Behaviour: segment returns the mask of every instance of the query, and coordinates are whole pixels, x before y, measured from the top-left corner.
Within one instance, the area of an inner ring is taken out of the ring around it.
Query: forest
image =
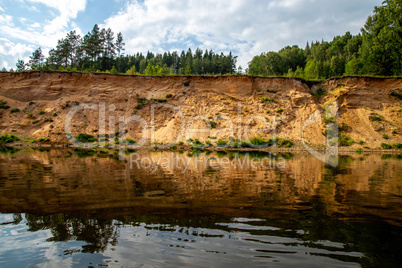
[[[253,57],[245,71],[247,75],[258,76],[277,76],[298,77],[306,79],[326,79],[332,77],[347,75],[396,76],[402,74],[402,0],[385,0],[381,6],[374,8],[373,14],[369,16],[360,34],[354,35],[347,31],[344,35],[334,37],[332,41],[323,41],[307,42],[304,49],[295,45],[286,47],[277,52],[269,52]],[[116,37],[111,29],[100,29],[96,24],[92,30],[82,37],[74,31],[69,32],[65,38],[58,41],[56,48],[50,50],[48,58],[44,57],[40,48],[34,51],[28,63],[18,59],[17,66],[17,71],[29,70],[57,70],[91,72],[101,72],[149,75],[198,75],[243,74],[241,67],[236,68],[237,57],[231,54],[215,53],[211,50],[202,50],[198,48],[193,52],[190,48],[186,51],[179,53],[175,51],[156,54],[148,51],[146,55],[139,53],[132,55],[124,55],[124,42],[122,33],[118,33]]]
[[[354,36],[348,32],[342,36],[335,36],[331,42],[324,41],[307,43],[303,50],[297,46],[288,46],[282,49],[278,52],[268,52],[254,57],[249,64],[248,74],[258,76],[281,76],[298,77],[306,79],[323,79],[346,75],[362,75],[393,76],[402,74],[402,17],[401,0],[388,0],[383,2],[383,5],[375,8],[372,16],[369,16],[364,26],[359,34]]]
[[[101,72],[150,75],[179,75],[232,74],[235,72],[237,56],[233,56],[231,52],[227,55],[214,53],[212,50],[205,50],[205,52],[198,48],[193,53],[190,48],[186,51],[179,53],[175,51],[161,54],[155,54],[148,51],[145,55],[141,53],[137,53],[134,55],[124,55],[125,45],[122,33],[119,32],[116,37],[111,29],[101,29],[96,25],[83,38],[74,31],[69,32],[66,37],[58,41],[56,48],[50,50],[48,59],[44,57],[41,48],[34,51],[28,63],[19,60],[17,64],[17,70],[22,71],[26,69],[35,70],[55,70],[68,71]]]

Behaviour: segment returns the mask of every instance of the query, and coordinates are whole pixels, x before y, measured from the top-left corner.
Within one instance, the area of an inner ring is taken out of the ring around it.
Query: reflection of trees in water
[[[53,236],[46,241],[57,242],[62,242],[74,240],[87,242],[88,244],[83,246],[82,252],[87,253],[103,252],[109,244],[112,245],[117,245],[117,239],[119,235],[116,227],[113,223],[113,219],[81,219],[71,218],[66,214],[58,214],[43,216],[37,216],[29,214],[26,214],[27,225],[29,226],[28,231],[34,232],[40,230],[50,229]]]
[[[229,239],[231,233],[242,233],[251,241],[263,243],[269,248],[272,242],[266,242],[268,237],[279,237],[293,239],[290,241],[277,243],[287,246],[304,246],[312,249],[311,254],[347,262],[358,263],[366,267],[391,267],[397,263],[401,263],[402,257],[399,253],[399,245],[402,238],[401,227],[391,225],[383,221],[372,221],[350,222],[325,215],[325,203],[317,197],[311,204],[312,208],[307,210],[282,212],[280,215],[274,216],[274,209],[263,216],[250,211],[249,218],[257,218],[263,220],[247,221],[247,225],[253,228],[242,229],[242,225],[236,225],[235,215],[227,216],[218,214],[206,215],[193,214],[189,215],[181,210],[173,211],[157,211],[148,214],[143,211],[138,211],[138,215],[130,215],[114,217],[110,215],[108,219],[98,219],[96,213],[86,218],[74,218],[68,214],[58,214],[43,216],[37,216],[26,214],[26,218],[29,231],[35,231],[49,229],[54,236],[47,241],[60,242],[77,240],[86,242],[82,249],[82,253],[95,253],[104,252],[109,245],[113,246],[117,245],[119,236],[118,228],[122,225],[136,227],[141,226],[149,231],[168,232],[181,236],[186,235],[190,241],[195,237]],[[361,252],[364,256],[352,256],[350,252]],[[17,213],[13,220],[23,219]],[[317,253],[314,249],[319,249],[321,253]],[[224,231],[217,234],[216,230]],[[217,243],[211,239],[210,243]],[[102,217],[108,217],[105,213]]]

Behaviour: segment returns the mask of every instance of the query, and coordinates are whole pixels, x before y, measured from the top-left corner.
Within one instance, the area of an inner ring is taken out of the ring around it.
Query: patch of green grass
[[[354,140],[349,137],[345,135],[341,135],[339,139],[339,145],[342,146],[351,146],[354,142]]]
[[[400,143],[394,143],[392,146],[399,149],[402,149],[402,144]]]
[[[130,138],[127,138],[122,141],[125,142],[127,144],[134,144],[137,142],[135,140]]]
[[[275,102],[275,99],[270,97],[261,97],[261,101],[262,103],[271,102]]]
[[[50,142],[50,138],[41,138],[37,140],[39,141],[37,142]]]
[[[43,120],[45,121],[43,122],[53,122],[53,119],[49,118],[47,118]]]
[[[218,140],[217,142],[217,146],[226,146],[227,144],[227,142],[222,140]]]
[[[394,135],[398,134],[398,129],[394,129],[392,132],[393,136]]]
[[[15,113],[20,112],[20,109],[16,108],[12,108],[14,109],[11,109],[10,113]]]
[[[6,101],[0,100],[0,109],[8,109],[11,107],[6,105],[8,103]]]
[[[356,151],[356,153],[361,154],[362,153],[362,149],[360,148],[359,147]]]
[[[283,139],[285,140],[279,140],[278,143],[278,147],[291,148],[294,144],[291,140],[287,139]]]
[[[138,110],[143,108],[146,104],[148,101],[148,99],[144,98],[137,98],[137,107],[136,105],[135,109],[139,109]]]
[[[387,134],[383,134],[383,138],[385,139],[389,139],[388,135]]]
[[[369,120],[372,121],[381,121],[383,120],[383,116],[379,115],[376,113],[372,113],[371,115],[370,113]]]
[[[204,120],[205,123],[212,129],[216,128],[217,124],[217,122],[210,120]]]
[[[16,136],[12,134],[5,134],[1,136],[0,137],[0,143],[11,143],[17,141],[21,141],[19,140],[21,139]]]
[[[336,123],[335,119],[332,117],[328,118],[324,118],[323,120],[325,124]]]
[[[55,117],[58,115],[55,111],[52,115]]]
[[[382,143],[381,146],[383,149],[392,149],[392,146],[390,144]]]
[[[32,118],[33,114],[29,112],[28,111],[27,116],[28,118]]]
[[[75,139],[80,142],[86,143],[89,142],[96,142],[97,140],[98,139],[93,136],[85,133],[79,133],[76,137]]]
[[[167,99],[166,98],[156,99],[151,98],[151,101],[155,101],[161,103],[167,102]]]
[[[283,113],[284,109],[281,108],[276,111],[279,115],[280,114]]]
[[[42,115],[46,113],[44,110],[40,110],[39,113],[39,115]]]
[[[363,145],[364,143],[364,141],[360,140],[359,143],[359,145]]]
[[[168,94],[167,93],[166,98],[170,98],[173,97],[173,94]]]
[[[181,146],[184,145],[184,142],[180,141],[180,143],[179,141],[177,145]]]

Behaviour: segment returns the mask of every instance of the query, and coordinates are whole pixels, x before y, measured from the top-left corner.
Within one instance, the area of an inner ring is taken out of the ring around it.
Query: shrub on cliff
[[[80,133],[80,135],[79,133],[75,139],[80,142],[86,143],[87,142],[95,142],[98,140],[93,136],[88,134],[82,133]]]
[[[5,134],[1,136],[0,137],[0,143],[10,143],[21,140],[16,136],[12,134]]]

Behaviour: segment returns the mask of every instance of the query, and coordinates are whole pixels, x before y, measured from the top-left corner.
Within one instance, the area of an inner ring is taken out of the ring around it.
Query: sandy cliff
[[[211,136],[227,141],[231,137],[242,140],[259,135],[265,138],[277,137],[290,139],[297,143],[301,142],[303,132],[305,142],[315,144],[324,144],[326,123],[337,122],[343,135],[355,140],[354,147],[369,146],[373,148],[379,147],[383,143],[401,143],[402,123],[402,103],[400,99],[390,94],[402,88],[402,79],[398,78],[387,79],[350,77],[335,79],[314,83],[288,78],[260,78],[244,76],[197,77],[149,77],[116,75],[49,72],[26,72],[24,73],[0,73],[0,100],[7,102],[8,109],[0,109],[0,134],[11,133],[21,137],[35,139],[48,137],[53,142],[68,142],[64,133],[85,133],[96,135],[103,129],[99,123],[104,118],[106,133],[113,133],[119,130],[119,122],[127,121],[127,137],[148,142],[153,138],[155,142],[164,144],[185,140],[189,138],[198,138],[202,142],[210,141]],[[65,129],[65,121],[71,115],[71,130]],[[365,145],[359,145],[358,141],[363,141]],[[17,107],[20,111],[10,112]],[[85,108],[85,104],[93,105]]]

